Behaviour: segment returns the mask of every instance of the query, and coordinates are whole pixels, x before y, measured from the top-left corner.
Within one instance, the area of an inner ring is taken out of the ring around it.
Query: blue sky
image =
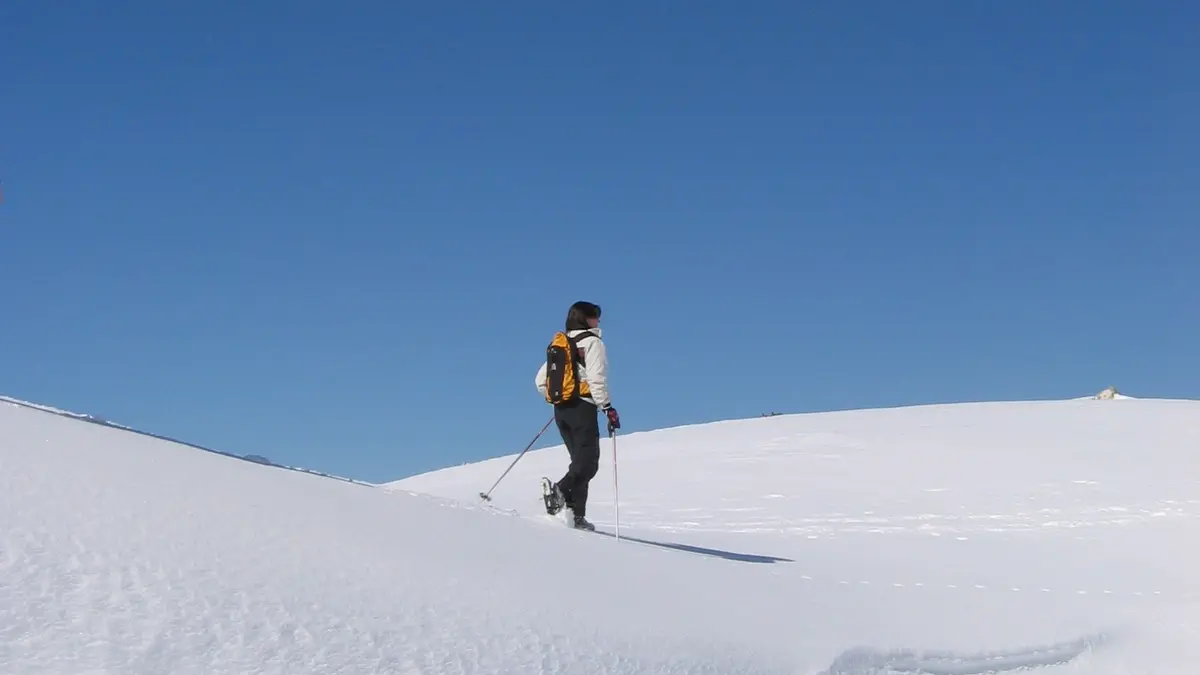
[[[1200,251],[1196,62],[1200,6],[1156,2],[1020,3],[660,3],[122,2],[71,6],[16,0],[0,4],[0,180],[0,281],[6,287],[0,393],[94,414],[211,446],[373,481],[520,450],[550,415],[531,383],[545,344],[578,298],[603,305],[614,398],[627,432],[764,413],[968,400],[1070,397],[1115,384],[1134,396],[1200,396],[1197,303]]]

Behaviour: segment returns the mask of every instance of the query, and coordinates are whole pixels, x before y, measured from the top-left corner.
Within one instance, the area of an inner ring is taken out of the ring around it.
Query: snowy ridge
[[[42,404],[34,403],[7,396],[0,395],[0,402],[6,403],[98,425],[127,431],[141,435],[166,441],[229,457],[283,469],[300,472],[367,486],[374,486],[372,484],[350,478],[338,476],[305,468],[279,464],[257,455],[239,455],[219,450],[148,431],[140,430],[126,425],[122,425],[90,414],[74,412]]]
[[[62,416],[121,429],[132,430],[130,427],[118,424],[90,414],[79,413],[66,410],[47,405],[25,401],[7,396],[0,395],[0,402],[4,402],[39,410]]]

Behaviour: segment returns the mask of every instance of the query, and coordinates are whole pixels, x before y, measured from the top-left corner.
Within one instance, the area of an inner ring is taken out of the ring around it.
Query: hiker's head
[[[573,304],[570,308],[567,315],[565,325],[566,331],[579,330],[585,330],[596,327],[599,323],[601,315],[601,309],[598,305],[588,302],[580,301]]]

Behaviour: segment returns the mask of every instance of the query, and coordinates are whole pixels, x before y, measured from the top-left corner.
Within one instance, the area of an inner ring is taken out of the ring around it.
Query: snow
[[[863,675],[927,672],[965,675],[1029,665],[1025,673],[1194,673],[1200,618],[1200,579],[1194,574],[1200,507],[1199,402],[1137,399],[953,405],[756,418],[618,436],[621,540],[612,538],[612,447],[607,439],[589,513],[603,533],[574,532],[541,512],[538,478],[559,475],[567,463],[561,446],[528,452],[484,504],[477,494],[491,486],[516,455],[460,466],[375,487],[248,462],[165,440],[10,403],[0,403],[0,673],[149,673],[765,673]]]
[[[961,404],[754,418],[617,436],[621,532],[649,541],[734,552],[694,581],[676,571],[680,584],[728,588],[727,606],[760,601],[754,630],[775,635],[764,652],[794,659],[789,672],[812,673],[828,667],[844,649],[951,651],[956,655],[1007,651],[1018,660],[1026,649],[1104,635],[1103,641],[1065,666],[1033,672],[1141,673],[1195,673],[1192,648],[1200,634],[1200,581],[1192,564],[1200,550],[1200,457],[1193,440],[1200,436],[1200,402],[1090,397],[1084,400]],[[560,446],[529,452],[491,494],[494,505],[536,520],[541,508],[535,484],[542,475],[558,478],[566,468],[565,450]],[[477,503],[515,455],[398,480],[386,487]],[[601,472],[593,483],[589,518],[611,532],[614,512],[610,441],[605,439]],[[959,658],[940,672],[984,672],[980,663]],[[745,628],[732,619],[723,633],[733,640]],[[768,565],[737,564],[738,556],[777,561]],[[836,672],[876,673],[866,667]]]

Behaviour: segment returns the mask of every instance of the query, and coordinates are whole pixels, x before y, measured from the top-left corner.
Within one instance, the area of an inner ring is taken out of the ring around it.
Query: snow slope
[[[697,593],[716,587],[729,594],[721,607],[757,607],[751,624],[770,652],[794,659],[792,672],[902,673],[906,650],[949,650],[954,655],[927,672],[985,673],[987,663],[964,655],[998,650],[1037,661],[1025,648],[1103,634],[1105,639],[1065,666],[1032,672],[1131,673],[1200,673],[1200,576],[1194,571],[1200,544],[1200,402],[1142,399],[1090,400],[982,403],[766,417],[618,436],[621,535],[709,553],[709,567],[675,571],[673,581]],[[529,452],[492,493],[494,507],[543,521],[537,483],[540,476],[559,477],[566,467],[566,452],[560,446]],[[515,455],[398,480],[386,487],[478,504]],[[589,517],[610,532],[614,515],[611,444],[605,440],[600,474],[593,483]],[[730,619],[723,635],[741,640],[741,619]],[[894,649],[893,671],[872,669]],[[619,601],[609,598],[600,606],[618,611]],[[839,671],[836,663],[860,665]]]
[[[47,405],[22,400],[7,396],[0,395],[0,403],[7,403],[22,407],[38,410],[65,417],[108,427],[115,428],[206,451],[262,464],[267,464],[283,469],[308,473],[341,480],[366,484],[349,478],[338,476],[312,470],[302,467],[292,466],[275,463],[260,455],[248,455],[242,456],[236,455],[211,448],[113,422],[95,415],[70,411]]]
[[[1195,558],[1196,464],[1189,449],[1200,410],[1194,403],[1142,401],[948,407],[769,418],[621,436],[621,491],[624,540],[567,530],[538,512],[536,477],[562,465],[561,448],[530,453],[494,494],[497,506],[482,505],[476,494],[492,484],[508,461],[461,467],[400,482],[436,495],[372,487],[264,466],[147,436],[8,403],[0,403],[0,673],[207,673],[776,673],[842,675],[930,672],[965,675],[1027,664],[1030,673],[1193,673],[1200,614],[1191,562]],[[612,504],[606,452],[593,515],[601,525]]]

